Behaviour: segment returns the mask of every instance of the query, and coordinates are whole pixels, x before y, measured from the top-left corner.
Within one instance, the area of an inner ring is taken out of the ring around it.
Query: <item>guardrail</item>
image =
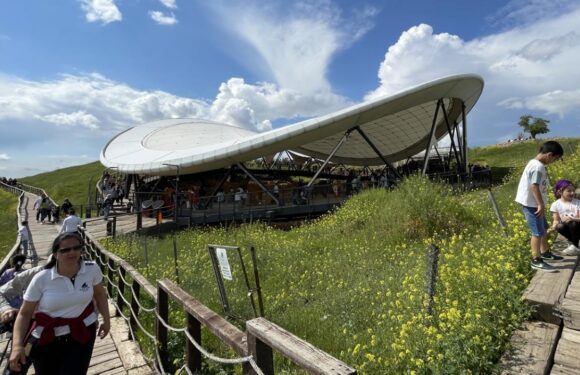
[[[161,373],[165,374],[170,365],[169,361],[168,332],[184,334],[185,340],[185,360],[175,373],[199,373],[202,369],[202,356],[212,361],[224,364],[240,364],[244,373],[249,375],[274,374],[273,351],[278,352],[298,366],[315,374],[338,374],[351,375],[356,374],[356,370],[264,318],[258,318],[246,322],[246,332],[242,331],[231,323],[198,301],[168,279],[159,280],[156,287],[151,283],[126,261],[108,251],[82,227],[80,233],[92,258],[96,260],[103,271],[110,300],[115,302],[116,314],[128,322],[131,339],[137,337],[136,330],[140,330],[143,340],[149,340],[154,352],[152,356],[143,355]],[[241,357],[238,358],[221,358],[210,353],[201,346],[201,326],[208,328],[210,332]],[[178,303],[184,311],[185,316],[182,327],[172,327],[169,323],[169,310],[170,300]],[[155,331],[150,333],[143,325],[143,314],[149,314],[154,321]],[[155,307],[144,307],[143,299],[151,301]],[[130,298],[124,297],[130,290]]]
[[[11,193],[15,195],[19,195],[19,203],[17,209],[17,228],[23,220],[27,220],[27,214],[26,210],[27,200],[28,199],[25,195],[23,190],[15,186],[7,184],[0,182],[0,188]],[[0,274],[2,274],[6,269],[10,267],[10,258],[14,255],[19,252],[21,244],[21,240],[20,233],[18,233],[17,238],[15,244],[5,257],[0,263]]]

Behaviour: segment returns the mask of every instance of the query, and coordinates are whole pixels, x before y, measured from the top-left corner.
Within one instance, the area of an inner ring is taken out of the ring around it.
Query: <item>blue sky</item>
[[[389,94],[450,74],[473,73],[481,75],[486,83],[483,95],[468,119],[468,141],[471,146],[493,144],[518,136],[517,121],[523,113],[550,119],[550,135],[578,136],[580,111],[580,2],[567,0],[464,1],[455,0],[357,1],[343,0],[271,1],[123,0],[21,0],[2,3],[0,14],[0,176],[19,177],[98,160],[100,150],[111,137],[129,127],[159,119],[177,117],[203,117],[261,131],[328,113],[377,96]]]

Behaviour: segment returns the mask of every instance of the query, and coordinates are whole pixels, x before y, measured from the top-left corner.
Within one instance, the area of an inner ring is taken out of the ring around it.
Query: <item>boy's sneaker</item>
[[[580,249],[574,245],[572,244],[570,244],[567,248],[562,251],[565,255],[574,256],[580,255]]]
[[[541,258],[544,260],[549,260],[556,261],[561,260],[564,258],[562,257],[554,254],[550,251],[546,251],[546,252],[541,254]]]
[[[531,262],[531,268],[533,269],[540,270],[546,272],[556,272],[556,268],[553,266],[549,264],[544,262],[541,258],[537,259],[533,259]]]

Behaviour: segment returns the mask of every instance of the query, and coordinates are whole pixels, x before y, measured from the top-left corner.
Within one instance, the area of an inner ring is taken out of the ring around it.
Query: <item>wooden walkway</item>
[[[533,308],[532,321],[525,322],[514,334],[511,341],[511,348],[503,357],[500,364],[503,374],[541,374],[564,375],[580,374],[580,357],[577,352],[580,347],[580,271],[578,256],[565,256],[563,261],[550,263],[558,268],[556,273],[549,273],[538,271],[534,276],[524,294],[523,298]],[[558,237],[553,247],[556,253],[564,248],[569,244],[562,237]]]
[[[156,374],[141,355],[135,342],[128,340],[128,328],[123,318],[115,317],[115,309],[110,303],[109,307],[111,314],[111,333],[103,339],[97,338],[88,374],[118,375],[125,374],[135,375]],[[33,207],[36,196],[25,192],[27,198],[26,209],[31,237],[31,247],[34,257],[28,266],[34,266],[45,263],[50,253],[50,246],[60,230],[60,224],[38,223],[35,219],[35,211]],[[95,222],[92,227],[97,233],[99,238],[106,236],[106,222],[102,219]],[[136,229],[136,220],[134,215],[124,217],[123,232]],[[0,341],[0,354],[3,352],[8,342],[5,337]],[[154,225],[154,220],[144,221],[144,226]],[[0,368],[4,369],[6,359],[3,360]],[[27,373],[34,374],[33,367]],[[128,222],[133,220],[132,225]]]

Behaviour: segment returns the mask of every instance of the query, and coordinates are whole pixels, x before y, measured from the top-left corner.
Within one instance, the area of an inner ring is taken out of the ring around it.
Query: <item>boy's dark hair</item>
[[[22,227],[23,226],[27,226],[28,225],[28,221],[24,220],[22,221],[21,222]]]
[[[562,147],[558,142],[554,141],[548,141],[544,143],[543,143],[540,148],[538,153],[543,154],[551,153],[556,156],[560,156],[564,155],[564,151]]]

